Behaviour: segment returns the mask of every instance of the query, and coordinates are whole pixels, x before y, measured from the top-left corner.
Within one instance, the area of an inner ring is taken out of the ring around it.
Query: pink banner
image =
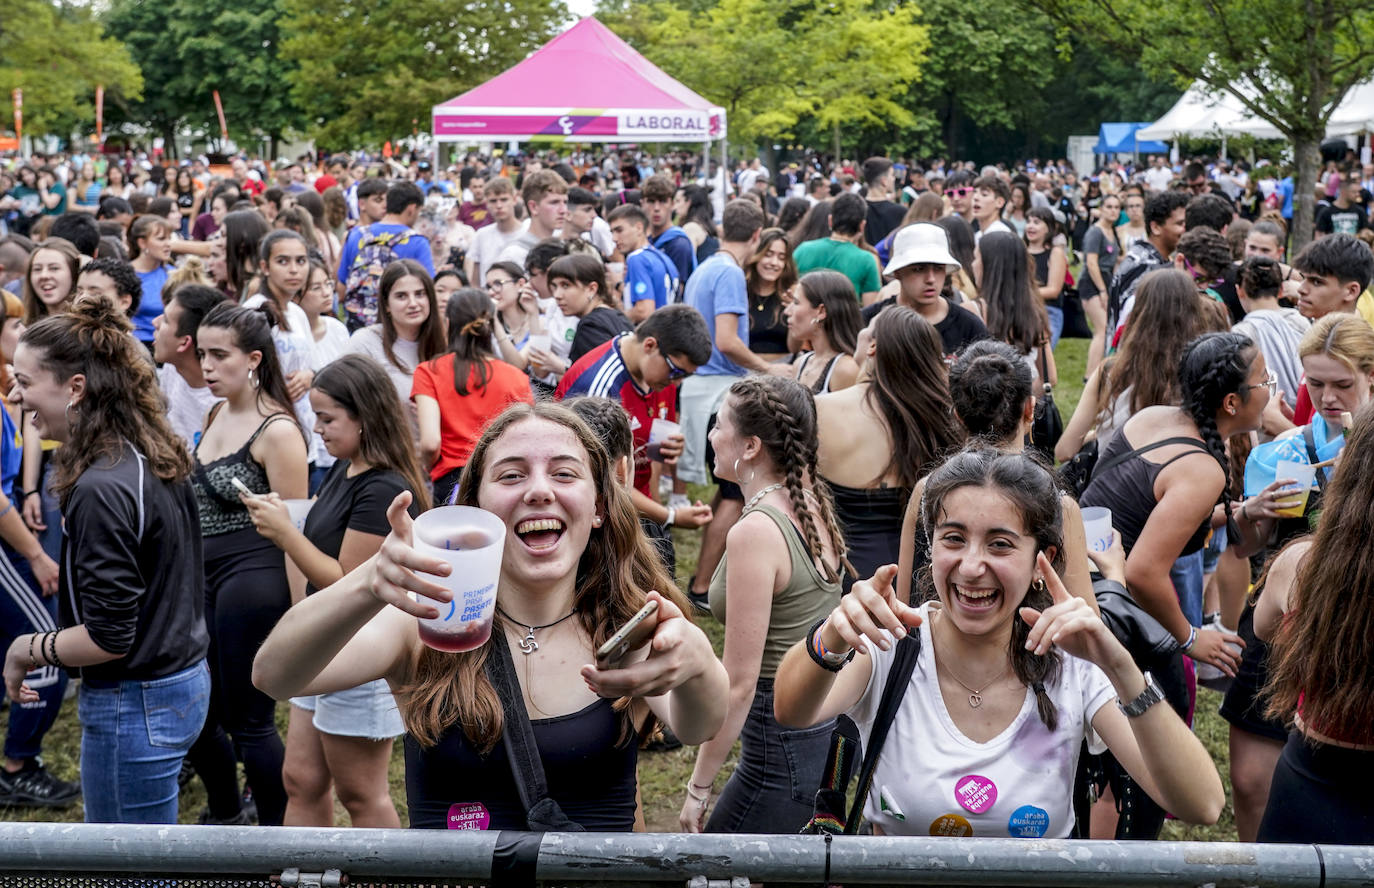
[[[534,134],[566,137],[587,136],[613,136],[618,134],[618,122],[615,116],[545,115],[460,115],[439,116],[435,122],[435,135],[450,136],[467,136],[480,139],[491,137],[522,136]]]

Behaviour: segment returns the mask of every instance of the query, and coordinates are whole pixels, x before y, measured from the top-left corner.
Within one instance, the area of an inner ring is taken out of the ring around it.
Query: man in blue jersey
[[[624,308],[631,321],[637,324],[645,320],[657,309],[668,305],[678,288],[678,277],[676,267],[668,256],[648,241],[649,220],[643,209],[633,204],[626,204],[615,209],[607,218],[617,250],[625,257]]]

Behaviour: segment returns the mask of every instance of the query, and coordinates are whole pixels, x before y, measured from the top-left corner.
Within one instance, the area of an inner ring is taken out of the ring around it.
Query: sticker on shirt
[[[486,830],[490,822],[490,815],[486,808],[480,803],[456,803],[449,808],[447,819],[447,828],[451,830]]]
[[[1008,832],[1010,836],[1024,838],[1041,838],[1047,834],[1050,819],[1048,813],[1043,809],[1030,805],[1025,805],[1016,809],[1012,814],[1008,822]]]
[[[955,800],[964,808],[973,814],[984,814],[995,805],[997,798],[997,789],[993,781],[983,776],[974,774],[965,776],[956,782],[954,790]]]
[[[905,815],[893,799],[890,790],[884,785],[880,787],[879,796],[879,808],[881,812],[890,816],[899,821],[905,821]]]
[[[929,830],[930,836],[947,837],[970,837],[974,834],[970,822],[961,815],[950,813],[937,818],[930,824]]]

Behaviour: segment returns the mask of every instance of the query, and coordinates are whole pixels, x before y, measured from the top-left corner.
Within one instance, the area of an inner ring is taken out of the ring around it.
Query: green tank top
[[[773,680],[778,666],[787,650],[805,637],[811,625],[831,612],[838,603],[841,589],[839,582],[827,582],[815,566],[799,531],[789,518],[772,506],[761,505],[752,510],[766,514],[777,526],[785,539],[791,559],[791,575],[788,585],[773,596],[759,674],[761,679]],[[712,613],[723,625],[727,619],[727,553],[722,558],[711,580],[708,596]]]

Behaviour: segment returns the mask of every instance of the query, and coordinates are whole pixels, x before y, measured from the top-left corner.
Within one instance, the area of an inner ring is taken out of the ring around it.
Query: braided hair
[[[827,582],[839,582],[839,575],[824,560],[818,522],[823,524],[833,550],[837,554],[844,569],[852,575],[857,575],[846,556],[843,534],[836,517],[830,490],[817,473],[818,432],[814,398],[810,391],[795,380],[772,376],[749,376],[730,387],[731,414],[740,436],[759,438],[764,451],[784,478],[783,483],[801,527],[809,553],[819,564]],[[808,492],[813,498],[814,508],[808,501]]]
[[[1218,431],[1216,417],[1226,396],[1236,394],[1243,403],[1248,402],[1250,394],[1246,381],[1257,352],[1254,342],[1246,336],[1232,332],[1206,334],[1195,339],[1186,347],[1180,363],[1179,380],[1183,409],[1194,422],[1204,443],[1223,470],[1226,479],[1218,501],[1224,506],[1228,523],[1231,518],[1231,473],[1224,440]]]

